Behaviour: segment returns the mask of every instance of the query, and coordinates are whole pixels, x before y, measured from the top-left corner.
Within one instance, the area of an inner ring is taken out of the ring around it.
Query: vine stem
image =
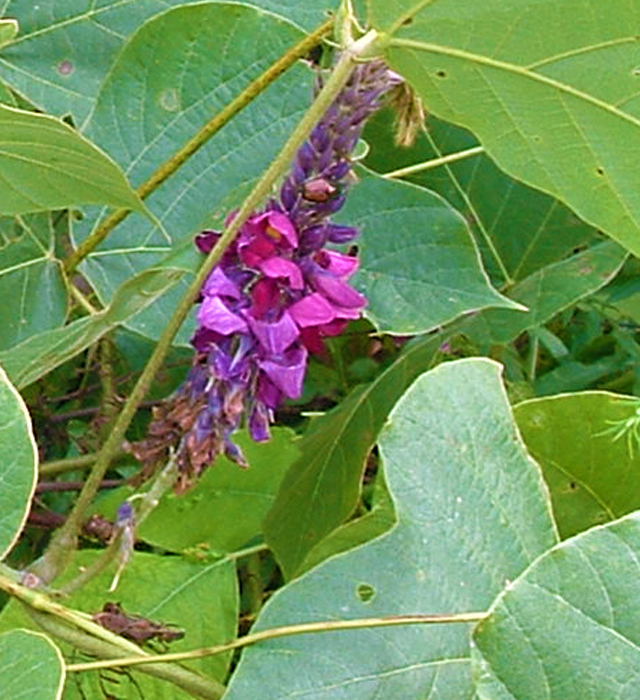
[[[400,178],[405,176],[422,172],[482,154],[486,150],[481,146],[477,146],[465,150],[445,155],[419,163],[382,174],[382,177],[387,179]]]
[[[94,622],[89,615],[68,608],[51,600],[47,596],[20,583],[18,574],[0,563],[0,589],[19,600],[27,606],[32,617],[46,632],[71,644],[83,652],[105,658],[113,658],[129,653],[143,663],[148,658],[154,658],[133,643],[113,633]],[[171,682],[197,697],[209,700],[219,700],[224,692],[224,687],[219,683],[190,670],[171,664],[160,666],[155,664],[148,667],[142,664],[140,671]],[[28,581],[29,573],[24,578]]]
[[[42,558],[34,563],[31,570],[46,582],[53,580],[66,566],[77,546],[77,537],[85,513],[91,503],[114,456],[120,452],[126,431],[138,408],[151,386],[154,379],[175,336],[199,295],[202,286],[243,224],[261,202],[267,198],[277,180],[285,174],[298,151],[317,122],[323,115],[346,83],[358,59],[372,55],[379,37],[375,31],[370,31],[342,52],[340,59],[310,108],[304,115],[280,152],[263,174],[219,239],[205,260],[168,323],[129,397],[117,418],[66,521],[54,535],[48,548]]]
[[[327,20],[271,65],[268,69],[252,82],[234,99],[217,114],[194,136],[185,144],[168,160],[155,170],[153,174],[135,191],[143,201],[172,175],[214,135],[229,121],[252,101],[259,94],[297,61],[309,53],[331,30],[333,20]],[[130,209],[120,208],[108,215],[65,261],[64,268],[67,275],[71,274],[82,260],[88,256],[110,233],[118,225],[131,213]]]
[[[469,612],[458,614],[415,614],[348,620],[333,620],[299,624],[268,629],[244,636],[229,643],[195,650],[189,652],[171,653],[148,657],[143,660],[138,657],[134,657],[67,665],[66,670],[70,673],[105,668],[131,666],[143,663],[159,663],[165,661],[181,661],[219,654],[267,640],[304,634],[410,625],[469,623],[476,623],[486,619],[488,612]]]

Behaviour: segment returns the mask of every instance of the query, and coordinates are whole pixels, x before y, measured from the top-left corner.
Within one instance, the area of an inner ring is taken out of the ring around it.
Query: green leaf
[[[628,442],[629,432],[623,431],[618,440],[614,437],[626,420],[636,418],[635,410],[637,405],[631,398],[605,392],[582,392],[526,401],[514,407],[514,416],[529,451],[539,464],[550,490],[555,517],[561,536],[567,538],[589,528],[618,518],[640,508],[640,462],[635,444]]]
[[[28,514],[37,478],[37,446],[33,435],[30,417],[27,408],[19,394],[11,384],[2,368],[0,368],[0,453],[0,482],[3,486],[0,490],[0,560],[5,556],[18,538]]]
[[[470,226],[482,254],[485,267],[494,281],[514,283],[523,280],[543,267],[560,261],[584,246],[593,242],[597,235],[595,229],[585,224],[569,209],[558,201],[513,179],[500,170],[486,154],[480,153],[450,164],[405,175],[404,179],[439,193],[462,214]],[[367,166],[378,172],[385,173],[430,162],[441,157],[461,153],[478,146],[477,140],[467,131],[429,116],[427,132],[419,134],[415,145],[410,149],[394,146],[391,126],[393,121],[388,111],[382,111],[366,124],[365,137],[375,144],[366,160]]]
[[[461,314],[488,307],[518,308],[516,304],[497,293],[491,286],[481,264],[479,254],[464,219],[439,197],[419,187],[370,176],[359,183],[350,194],[342,219],[362,231],[360,271],[353,282],[367,296],[368,304],[365,313],[379,330],[400,334],[418,334],[445,324]]]
[[[500,596],[492,608],[489,618],[479,624],[474,632],[474,672],[479,696],[486,700],[539,700],[630,699],[636,697],[640,670],[640,597],[638,593],[638,560],[640,556],[640,518],[637,512],[607,526],[595,528],[557,546],[538,560]]]
[[[3,136],[0,145],[0,214],[14,214],[62,208],[80,204],[107,204],[144,212],[144,206],[116,164],[103,152],[66,124],[50,116],[23,111],[0,104],[0,132]]]
[[[17,21],[13,19],[0,19],[0,48],[2,48],[13,41],[19,29],[19,25]]]
[[[65,282],[60,263],[54,258],[54,238],[55,234],[51,213],[41,213],[22,217],[0,219],[0,235],[5,241],[0,259],[0,298],[4,301],[0,307],[0,351],[9,348],[37,333],[56,328],[64,323],[67,312],[67,296]]]
[[[222,560],[205,564],[190,562],[182,558],[135,552],[123,573],[116,591],[110,594],[109,589],[114,573],[113,568],[101,573],[82,588],[64,601],[65,605],[92,614],[101,611],[106,601],[118,601],[127,613],[146,617],[152,620],[184,631],[184,639],[171,641],[171,651],[181,651],[224,643],[235,637],[238,609],[235,569],[234,562]],[[190,695],[161,680],[133,671],[133,676],[142,691],[143,697],[161,700],[186,700]],[[221,681],[226,677],[230,660],[230,654],[223,654],[185,663],[189,668]],[[33,627],[34,623],[21,605],[13,601],[0,614],[0,630],[9,629],[18,626]],[[95,561],[96,552],[82,551],[75,555],[72,565],[56,583],[63,584]],[[87,698],[100,698],[97,672],[82,673],[79,679],[81,687]],[[65,698],[83,700],[75,683],[68,683]],[[118,687],[118,693],[123,695],[131,681],[124,675]],[[135,698],[135,689],[129,685],[130,697]],[[70,648],[63,644],[65,652]]]
[[[184,274],[184,269],[156,268],[142,272],[123,284],[113,299],[112,304],[103,311],[73,322],[67,326],[37,334],[9,350],[0,352],[0,363],[18,388],[22,388],[35,381],[88,347],[108,332],[145,308],[178,282]]]
[[[398,518],[397,527],[372,542],[327,561],[277,592],[262,611],[255,630],[308,621],[350,619],[412,613],[451,613],[485,610],[497,594],[537,557],[557,542],[546,494],[538,469],[525,452],[513,421],[496,363],[481,358],[443,364],[419,378],[396,405],[380,440],[380,449]],[[419,626],[317,634],[269,640],[245,651],[229,687],[226,700],[265,697],[275,700],[302,695],[309,700],[338,696],[343,700],[361,700],[374,697],[413,700],[419,697],[471,698],[469,627],[465,625],[445,625],[434,627]]]
[[[337,408],[315,419],[298,444],[301,454],[285,475],[275,501],[264,522],[264,534],[288,579],[294,576],[311,550],[347,519],[357,505],[360,495],[360,485],[366,458],[394,404],[413,380],[429,366],[442,340],[438,337],[419,338],[407,347],[401,356],[370,385],[356,388]]]
[[[640,20],[640,3],[636,0],[612,0],[604,13],[600,0],[583,0],[580,4],[491,0],[479,4],[473,0],[452,0],[442,3],[388,3],[384,0],[371,0],[370,16],[373,27],[388,33],[387,59],[415,88],[425,102],[427,110],[474,133],[498,165],[509,174],[566,202],[582,219],[609,234],[634,253],[640,253],[640,208],[636,168],[628,154],[640,148],[640,124],[637,101],[631,99],[638,89],[630,66],[636,66],[636,44],[628,29]],[[576,12],[585,20],[576,23]]]
[[[45,700],[60,700],[62,693],[65,675],[63,658],[56,646],[44,635],[20,629],[0,635],[0,674],[2,678],[2,692],[4,697],[18,700],[19,698]]]
[[[544,324],[556,314],[597,290],[611,280],[619,270],[627,255],[625,250],[611,241],[605,241],[562,261],[545,267],[517,284],[509,291],[508,296],[528,308],[529,312],[522,312],[499,309],[487,309],[469,322],[466,332],[474,336],[478,334],[488,343],[504,344],[511,341],[524,331]]]
[[[77,124],[83,124],[95,105],[97,95],[117,56],[135,31],[152,16],[171,7],[190,4],[182,0],[105,0],[89,6],[85,0],[66,0],[51,6],[26,0],[5,0],[3,12],[19,19],[21,32],[19,37],[0,54],[0,77],[32,102],[46,111],[59,115],[71,113]],[[309,30],[324,21],[326,8],[338,6],[338,0],[329,0],[320,4],[310,0],[254,0],[251,4],[274,12]],[[215,56],[220,54],[221,39],[216,36],[218,49]]]
[[[202,546],[203,551],[219,554],[234,552],[261,533],[261,523],[272,503],[283,475],[298,455],[291,430],[272,427],[272,439],[267,443],[255,443],[245,431],[234,434],[234,441],[242,450],[250,465],[248,469],[242,469],[224,457],[219,457],[215,464],[204,473],[195,486],[183,495],[167,494],[136,531],[137,537],[152,545],[176,552]],[[134,492],[129,486],[105,496],[98,505],[99,512],[107,517],[112,518],[120,504]]]
[[[290,24],[264,12],[238,4],[200,3],[173,9],[149,21],[131,38],[105,81],[87,130],[93,139],[119,162],[133,183],[141,183],[171,155],[288,49],[300,41],[302,33]],[[105,305],[125,279],[164,256],[172,247],[205,228],[219,228],[227,213],[239,204],[239,198],[276,155],[309,102],[313,77],[303,64],[295,66],[241,112],[182,166],[177,177],[170,178],[145,201],[165,226],[163,232],[150,223],[126,219],[81,266]],[[151,338],[158,338],[179,298],[177,290],[133,322],[130,326]],[[85,238],[97,220],[95,211],[73,230],[77,241]],[[233,50],[221,50],[221,37],[232,37]],[[187,343],[191,333],[185,329],[178,342]]]

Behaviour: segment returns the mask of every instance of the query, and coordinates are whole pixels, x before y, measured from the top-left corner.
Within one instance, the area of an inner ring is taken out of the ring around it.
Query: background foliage
[[[640,672],[638,591],[640,435],[640,200],[635,153],[640,151],[638,0],[484,0],[371,0],[354,3],[360,26],[373,30],[371,54],[381,55],[423,101],[427,120],[412,146],[397,146],[394,109],[385,106],[365,127],[355,185],[337,221],[359,228],[360,267],[353,284],[369,298],[364,318],[352,323],[308,368],[303,396],[280,409],[271,442],[257,446],[243,432],[238,439],[251,465],[246,471],[221,458],[187,494],[175,495],[161,480],[139,485],[139,464],[122,449],[145,434],[151,407],[179,387],[191,364],[192,313],[165,349],[165,330],[203,263],[192,237],[205,228],[220,229],[274,160],[313,100],[314,69],[310,60],[296,60],[268,80],[270,68],[331,15],[337,28],[315,61],[330,62],[334,44],[347,41],[349,3],[121,1],[4,0],[0,5],[0,583],[0,665],[4,693],[16,687],[36,698],[274,698],[513,699],[634,698]],[[257,631],[267,638],[250,648],[128,670],[79,670],[94,659],[165,653],[158,629],[185,632],[169,644],[171,653],[219,645]],[[109,600],[157,631],[143,649],[91,621]],[[125,499],[150,514],[136,529],[134,551],[125,551],[116,513]],[[393,615],[457,615],[455,622],[379,627]],[[322,633],[275,637],[269,629],[312,622],[327,623]],[[154,374],[151,387],[122,410],[144,372]],[[371,619],[364,629],[335,631],[333,622]],[[76,494],[93,480],[101,488],[88,506]],[[201,135],[200,145],[174,167],[175,153]],[[63,522],[82,529],[58,547]],[[131,423],[117,423],[132,405]],[[215,115],[225,117],[203,136]]]

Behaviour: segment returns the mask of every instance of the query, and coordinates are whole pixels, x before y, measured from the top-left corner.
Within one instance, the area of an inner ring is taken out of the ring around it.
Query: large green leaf
[[[301,455],[290,468],[284,478],[275,502],[264,522],[265,537],[276,555],[287,577],[294,576],[311,550],[343,523],[356,507],[360,494],[360,483],[367,455],[374,444],[390,410],[403,392],[416,377],[427,369],[442,339],[426,337],[418,339],[407,347],[400,357],[371,384],[354,390],[338,407],[314,420],[298,445]]]
[[[28,514],[37,476],[37,447],[33,434],[28,410],[21,397],[9,381],[4,371],[0,368],[0,481],[1,486],[0,491],[0,560],[4,557],[18,537]]]
[[[638,404],[626,397],[605,392],[581,392],[523,402],[514,408],[514,415],[528,449],[540,466],[550,490],[555,517],[562,538],[570,537],[593,526],[618,518],[640,508],[640,459],[637,453],[638,447],[632,432]],[[623,426],[629,421],[629,429],[625,431]]]
[[[245,430],[234,435],[234,442],[240,446],[250,466],[243,470],[222,455],[202,476],[196,485],[184,495],[167,494],[136,531],[137,536],[149,544],[178,553],[201,545],[210,554],[222,554],[234,552],[260,534],[262,520],[273,502],[281,479],[298,454],[291,430],[272,427],[272,439],[267,443],[255,443]],[[103,497],[98,505],[98,512],[112,519],[120,503],[134,492],[129,486]]]
[[[19,629],[0,635],[0,675],[2,679],[2,697],[9,699],[59,700],[61,696],[65,677],[63,659],[58,649],[46,636]]]
[[[234,562],[224,560],[205,564],[187,561],[180,557],[171,557],[135,552],[126,568],[115,593],[108,592],[114,570],[104,571],[78,591],[65,600],[65,605],[91,614],[101,611],[106,601],[118,601],[127,613],[139,615],[184,631],[184,639],[171,641],[171,651],[178,651],[224,643],[235,637],[238,605]],[[161,700],[185,700],[191,696],[168,683],[134,671],[133,676],[145,697]],[[185,664],[193,670],[222,681],[227,673],[230,656],[226,654],[203,659]],[[33,628],[35,624],[18,602],[12,601],[0,614],[0,629],[5,630],[18,626]],[[72,566],[57,583],[62,584],[95,561],[96,552],[84,551],[75,555]],[[87,698],[101,698],[97,674],[93,672],[83,674],[78,681]],[[118,686],[118,696],[135,698],[137,692],[123,675]],[[83,700],[75,683],[69,683],[64,697],[70,700]]]
[[[467,221],[481,250],[485,267],[493,279],[501,283],[521,281],[543,267],[560,261],[595,239],[596,232],[558,201],[513,179],[500,170],[486,154],[480,153],[450,164],[407,174],[403,178],[439,193],[461,213]],[[429,132],[419,134],[413,148],[402,148],[393,144],[390,113],[383,111],[368,122],[364,137],[376,145],[367,156],[366,165],[378,172],[384,173],[428,163],[444,155],[450,156],[478,146],[477,140],[467,131],[441,121],[430,115],[427,123]]]
[[[217,3],[199,3],[170,10],[148,22],[131,38],[106,80],[88,126],[90,136],[119,162],[133,183],[141,183],[214,115],[302,36],[300,31],[285,21],[250,7]],[[299,64],[263,93],[203,147],[146,201],[164,225],[164,232],[149,223],[126,219],[83,265],[83,271],[106,304],[121,283],[168,252],[172,246],[204,228],[219,225],[229,211],[239,204],[239,196],[273,159],[310,99],[312,77],[305,67]],[[149,337],[157,338],[180,297],[176,291],[137,319],[132,326]],[[96,217],[95,211],[73,231],[77,241],[87,236]],[[231,47],[221,46],[221,37],[227,37]],[[186,329],[180,340],[186,342],[190,334]]]
[[[419,187],[368,176],[351,193],[343,217],[345,221],[361,230],[361,265],[355,284],[367,297],[369,303],[365,312],[379,330],[400,334],[418,334],[445,324],[461,314],[488,307],[517,308],[517,304],[500,295],[492,288],[482,267],[477,249],[464,219],[439,197]]]
[[[474,672],[479,696],[485,700],[584,700],[590,698],[601,700],[631,700],[637,697],[640,674],[640,597],[638,593],[640,546],[640,518],[637,512],[607,526],[595,528],[557,546],[536,562],[498,598],[488,619],[479,624],[474,633]]]
[[[0,237],[5,241],[0,258],[0,298],[4,301],[0,307],[0,350],[7,349],[37,333],[55,328],[63,324],[67,314],[67,299],[65,283],[60,264],[54,257],[54,227],[51,213],[42,213],[21,217],[0,219]]]
[[[508,292],[508,296],[529,309],[525,312],[497,309],[486,309],[469,323],[466,331],[474,338],[481,338],[487,343],[507,344],[524,331],[544,324],[556,314],[596,291],[612,279],[619,270],[627,255],[625,249],[611,241],[605,241],[555,264],[548,265],[518,283]]]
[[[612,0],[605,5],[598,0],[572,0],[568,2],[514,0],[506,4],[500,0],[445,0],[436,3],[390,2],[374,0],[369,4],[372,26],[388,33],[386,55],[392,66],[408,79],[435,115],[472,130],[502,170],[564,201],[586,221],[608,233],[633,252],[640,253],[640,202],[635,164],[629,154],[640,148],[640,124],[634,70],[637,60],[634,27],[640,19],[640,1]]]
[[[115,163],[104,153],[62,121],[46,115],[27,112],[0,104],[0,214],[15,214],[61,208],[82,204],[108,204],[144,212],[144,206]]]
[[[71,113],[78,124],[82,124],[95,105],[97,95],[119,52],[144,21],[167,8],[190,4],[183,0],[102,0],[89,6],[86,0],[46,0],[37,4],[31,0],[5,0],[1,8],[5,16],[19,19],[20,33],[0,56],[0,77],[33,103],[47,111],[59,115]],[[249,4],[263,7],[309,29],[323,21],[325,9],[337,6],[337,0],[329,0],[321,4],[306,0],[255,0]],[[220,51],[221,37],[216,35],[215,39]]]
[[[447,613],[485,610],[505,585],[557,541],[541,476],[521,444],[499,376],[499,365],[481,358],[443,364],[418,379],[395,407],[379,443],[398,518],[398,525],[385,536],[326,562],[277,592],[262,612],[255,630],[315,620],[348,619],[408,613]],[[419,697],[472,699],[469,627],[445,625],[431,628],[419,627],[329,633],[271,640],[245,651],[226,696],[227,700],[242,700],[256,697],[360,700],[375,698],[414,700]]]

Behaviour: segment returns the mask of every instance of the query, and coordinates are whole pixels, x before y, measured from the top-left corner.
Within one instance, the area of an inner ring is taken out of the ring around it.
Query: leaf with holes
[[[277,592],[262,610],[254,630],[318,620],[338,620],[410,613],[448,613],[486,610],[504,586],[557,541],[545,487],[535,463],[527,456],[511,415],[496,363],[481,358],[445,363],[420,377],[396,405],[378,443],[399,522],[391,531],[373,541],[325,562]],[[338,696],[343,700],[363,700],[374,697],[413,700],[418,697],[472,698],[469,627],[463,624],[330,632],[269,640],[246,650],[229,686],[226,700],[243,700],[259,696],[277,700],[302,695],[310,700]]]
[[[640,251],[640,215],[639,182],[635,159],[629,155],[640,150],[640,104],[637,99],[637,37],[630,29],[640,21],[640,1],[612,0],[605,5],[599,0],[582,0],[579,4],[524,0],[476,2],[472,0],[447,0],[435,3],[370,1],[369,16],[373,28],[385,33],[385,54],[390,64],[410,82],[424,100],[429,112],[472,131],[502,170],[568,204],[582,219],[609,234],[637,255]]]

